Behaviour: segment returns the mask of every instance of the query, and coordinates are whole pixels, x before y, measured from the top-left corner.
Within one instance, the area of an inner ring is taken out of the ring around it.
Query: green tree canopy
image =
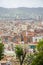
[[[33,61],[31,65],[43,65],[43,52],[39,52],[35,59]]]
[[[43,40],[39,40],[37,47],[38,52],[39,51],[43,51]]]
[[[24,49],[20,46],[16,46],[15,49],[16,56],[17,56],[20,62],[20,65],[22,65],[26,55],[26,50]]]
[[[4,54],[4,44],[0,43],[0,60],[3,58]]]

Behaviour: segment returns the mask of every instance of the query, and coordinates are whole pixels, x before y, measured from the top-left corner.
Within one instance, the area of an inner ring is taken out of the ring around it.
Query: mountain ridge
[[[0,7],[0,18],[6,18],[4,19],[8,18],[21,19],[30,19],[28,18],[37,19],[38,17],[42,19],[43,19],[43,7],[32,8],[24,7],[12,8],[6,8]]]

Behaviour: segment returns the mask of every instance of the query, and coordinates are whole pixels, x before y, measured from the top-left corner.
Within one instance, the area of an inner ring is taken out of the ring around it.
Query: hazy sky
[[[23,7],[43,7],[43,0],[0,0],[0,7],[10,8]]]

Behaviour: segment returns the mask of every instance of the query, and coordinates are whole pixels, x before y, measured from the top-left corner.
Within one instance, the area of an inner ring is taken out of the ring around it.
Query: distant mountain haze
[[[0,19],[5,18],[6,20],[6,18],[10,19],[8,18],[15,19],[43,19],[43,7],[35,8],[29,8],[25,7],[13,8],[6,8],[0,7]]]

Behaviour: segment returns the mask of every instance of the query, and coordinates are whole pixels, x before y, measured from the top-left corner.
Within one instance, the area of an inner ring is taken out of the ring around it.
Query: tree
[[[16,46],[15,49],[16,56],[17,56],[20,62],[20,65],[22,65],[26,56],[26,49],[24,49],[20,46]]]
[[[35,59],[34,54],[28,54],[25,60],[25,63],[28,65],[30,65],[34,59],[34,57]]]
[[[39,51],[43,51],[43,40],[41,40],[38,42],[37,49]]]
[[[3,59],[4,53],[4,44],[0,43],[0,60]]]
[[[35,59],[33,61],[31,65],[43,65],[43,51],[41,52],[39,52]]]
[[[38,52],[39,51],[36,56],[34,60],[33,60],[31,65],[43,65],[43,40],[39,40],[37,47]]]

